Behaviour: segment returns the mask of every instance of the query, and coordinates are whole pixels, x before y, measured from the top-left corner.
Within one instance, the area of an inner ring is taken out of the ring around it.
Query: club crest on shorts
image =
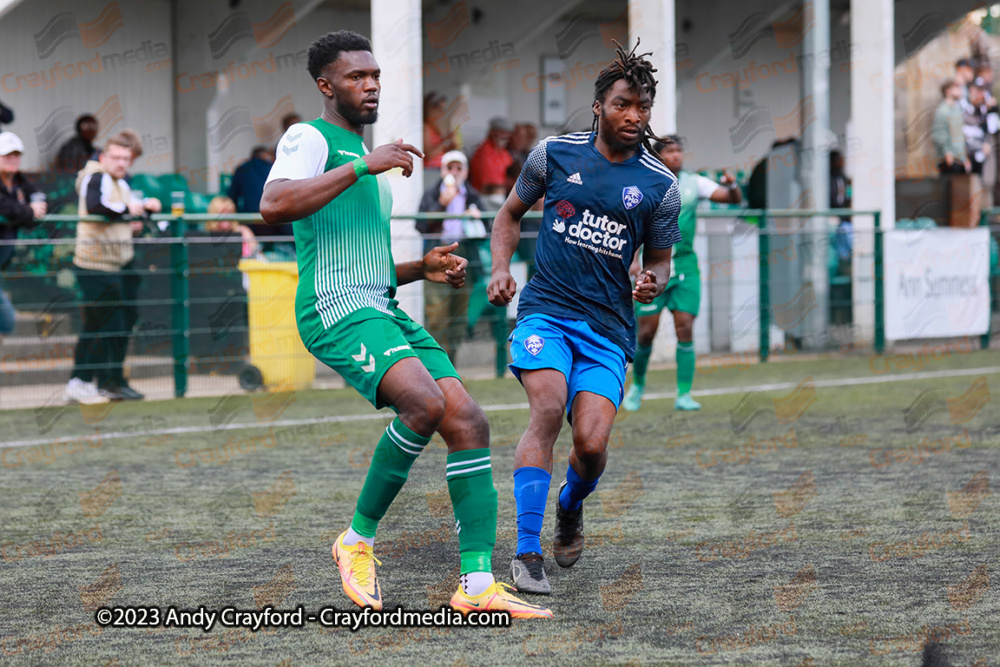
[[[537,335],[530,335],[524,342],[524,346],[527,351],[534,356],[537,356],[544,346],[544,339]]]
[[[637,186],[628,186],[623,188],[622,195],[623,202],[626,209],[630,210],[636,207],[641,202],[643,195]]]

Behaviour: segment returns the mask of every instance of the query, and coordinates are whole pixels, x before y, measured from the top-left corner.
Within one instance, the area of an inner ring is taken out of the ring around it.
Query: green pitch
[[[93,620],[98,605],[259,608],[350,608],[329,553],[332,541],[349,523],[370,455],[390,415],[377,413],[350,390],[115,405],[109,412],[56,407],[3,413],[3,442],[25,444],[0,448],[3,497],[0,507],[0,662],[7,664],[337,664],[373,660],[393,664],[620,664],[917,665],[926,642],[937,639],[952,665],[993,664],[1000,652],[1000,604],[996,536],[1000,530],[997,455],[1000,448],[1000,353],[962,350],[878,359],[799,360],[750,366],[737,359],[700,367],[694,394],[705,406],[699,413],[674,413],[669,398],[647,400],[639,413],[622,415],[612,437],[609,465],[597,493],[585,502],[587,547],[578,565],[563,571],[546,555],[554,596],[539,599],[556,613],[552,622],[515,622],[511,629],[441,628],[330,630],[314,625],[298,630],[98,629]],[[410,480],[381,524],[376,549],[387,607],[436,608],[452,595],[458,571],[458,548],[444,475],[446,450],[435,439],[414,466]],[[527,418],[524,393],[515,381],[470,382],[470,391],[489,412],[500,518],[494,570],[504,581],[515,541],[512,455]],[[556,488],[564,473],[569,434],[563,429],[542,541],[551,541]],[[674,388],[673,372],[651,372],[646,396],[666,395]]]

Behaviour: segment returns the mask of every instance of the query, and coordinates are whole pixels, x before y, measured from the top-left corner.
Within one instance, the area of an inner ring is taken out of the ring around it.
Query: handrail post
[[[875,253],[874,264],[875,323],[874,342],[874,350],[877,355],[883,354],[885,348],[884,295],[884,268],[883,264],[884,254],[884,240],[881,225],[881,212],[877,210],[874,214],[874,249]]]
[[[761,217],[761,223],[759,229],[759,299],[759,359],[761,363],[767,362],[769,356],[770,340],[770,303],[769,280],[769,257],[770,253],[769,234],[767,227],[767,213],[765,208]]]
[[[495,366],[496,378],[500,379],[504,377],[507,367],[507,349],[506,345],[508,336],[507,313],[505,307],[493,307],[494,313],[493,329],[495,340]]]
[[[188,245],[186,237],[186,220],[182,217],[171,219],[170,223],[173,237],[178,240],[171,245],[171,265],[172,327],[173,331],[172,342],[175,397],[182,398],[186,394],[188,382],[188,364],[190,335],[189,264]]]
[[[981,349],[988,349],[990,345],[991,339],[993,304],[993,279],[989,267],[989,261],[987,261],[987,296],[988,300],[987,313],[987,331],[980,337]],[[989,234],[988,220],[991,209],[985,208],[981,211],[980,222],[980,226],[986,226]]]

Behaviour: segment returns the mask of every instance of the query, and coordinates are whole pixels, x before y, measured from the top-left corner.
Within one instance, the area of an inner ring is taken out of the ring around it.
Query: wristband
[[[364,176],[369,174],[367,163],[362,158],[358,158],[352,161],[352,165],[357,178],[359,179]]]

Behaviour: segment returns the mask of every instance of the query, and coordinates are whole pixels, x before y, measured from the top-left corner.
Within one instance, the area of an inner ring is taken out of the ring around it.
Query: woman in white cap
[[[20,227],[34,225],[35,218],[44,216],[46,212],[44,197],[32,196],[41,193],[20,171],[21,158],[24,148],[23,144],[19,137],[12,132],[1,132],[0,137],[0,217],[4,218],[6,222],[0,222],[0,269],[6,268],[14,253],[14,242]],[[6,335],[14,331],[15,315],[11,302],[0,286],[0,335]]]

